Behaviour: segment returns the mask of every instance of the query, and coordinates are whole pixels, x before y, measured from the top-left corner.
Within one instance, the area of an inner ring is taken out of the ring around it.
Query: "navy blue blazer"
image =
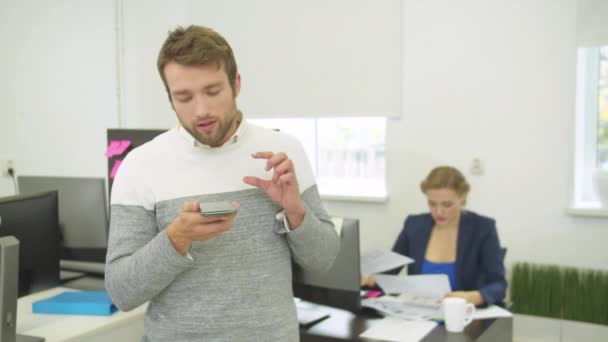
[[[507,286],[503,261],[503,257],[494,220],[477,214],[473,212],[463,210],[461,214],[457,243],[457,249],[455,267],[455,280],[456,288],[452,291],[466,291],[479,290],[487,305],[498,303],[504,299]],[[393,251],[414,259],[414,263],[408,265],[408,274],[420,274],[432,228],[435,223],[430,213],[416,215],[409,215],[406,219],[402,230],[394,246]]]

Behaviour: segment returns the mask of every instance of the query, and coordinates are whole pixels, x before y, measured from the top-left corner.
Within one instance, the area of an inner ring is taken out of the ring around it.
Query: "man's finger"
[[[260,179],[257,177],[249,176],[247,176],[243,178],[243,182],[247,184],[252,186],[259,187],[259,186],[261,179]]]
[[[202,216],[201,214],[201,222],[208,223],[214,223],[219,222],[226,221],[228,215],[216,216]]]
[[[290,170],[279,170],[275,169],[275,171],[273,175],[273,182],[278,183],[279,183],[279,179],[285,175],[290,173],[292,173],[288,171]]]
[[[293,173],[287,173],[278,177],[276,183],[282,185],[288,185],[294,183],[295,177]]]
[[[270,157],[267,161],[266,166],[266,170],[269,170],[276,167],[276,166],[281,164],[284,161],[288,159],[286,154],[282,152],[274,154],[271,158]]]
[[[257,177],[251,176],[247,176],[243,178],[244,183],[253,186],[263,189],[267,188],[270,181],[263,180]]]
[[[265,151],[261,152],[256,152],[251,154],[252,157],[256,159],[267,159],[271,158],[274,154],[273,152],[268,151]]]
[[[274,167],[275,172],[279,174],[280,175],[287,173],[292,170],[293,170],[293,164],[291,160],[289,159],[285,159],[279,164]]]
[[[182,211],[187,212],[195,212],[200,210],[200,202],[198,201],[191,201],[193,202],[186,201],[188,202],[184,202],[184,204],[182,208]]]

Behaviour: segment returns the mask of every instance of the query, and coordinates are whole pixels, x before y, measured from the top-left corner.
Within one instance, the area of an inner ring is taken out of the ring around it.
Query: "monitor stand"
[[[77,272],[81,272],[89,274],[95,274],[103,276],[105,272],[105,263],[101,262],[89,262],[72,260],[60,259],[60,269],[70,271]]]
[[[44,338],[31,336],[23,335],[19,335],[19,333],[16,337],[16,342],[44,342],[45,340]]]

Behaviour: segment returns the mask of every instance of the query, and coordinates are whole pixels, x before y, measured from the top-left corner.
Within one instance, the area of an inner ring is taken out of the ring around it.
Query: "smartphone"
[[[202,216],[220,216],[233,214],[237,212],[237,210],[231,206],[233,205],[228,201],[222,201],[218,202],[214,202],[200,203],[200,208]]]

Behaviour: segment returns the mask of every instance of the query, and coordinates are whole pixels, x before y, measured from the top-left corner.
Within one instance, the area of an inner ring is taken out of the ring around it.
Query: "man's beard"
[[[238,111],[235,107],[230,113],[225,113],[223,117],[228,119],[230,121],[225,121],[219,118],[216,120],[214,129],[215,133],[210,136],[198,131],[195,126],[190,127],[186,129],[196,140],[202,144],[207,145],[213,147],[219,147],[223,145],[224,140],[228,138],[227,135],[231,128],[235,126],[239,120],[240,115]]]

